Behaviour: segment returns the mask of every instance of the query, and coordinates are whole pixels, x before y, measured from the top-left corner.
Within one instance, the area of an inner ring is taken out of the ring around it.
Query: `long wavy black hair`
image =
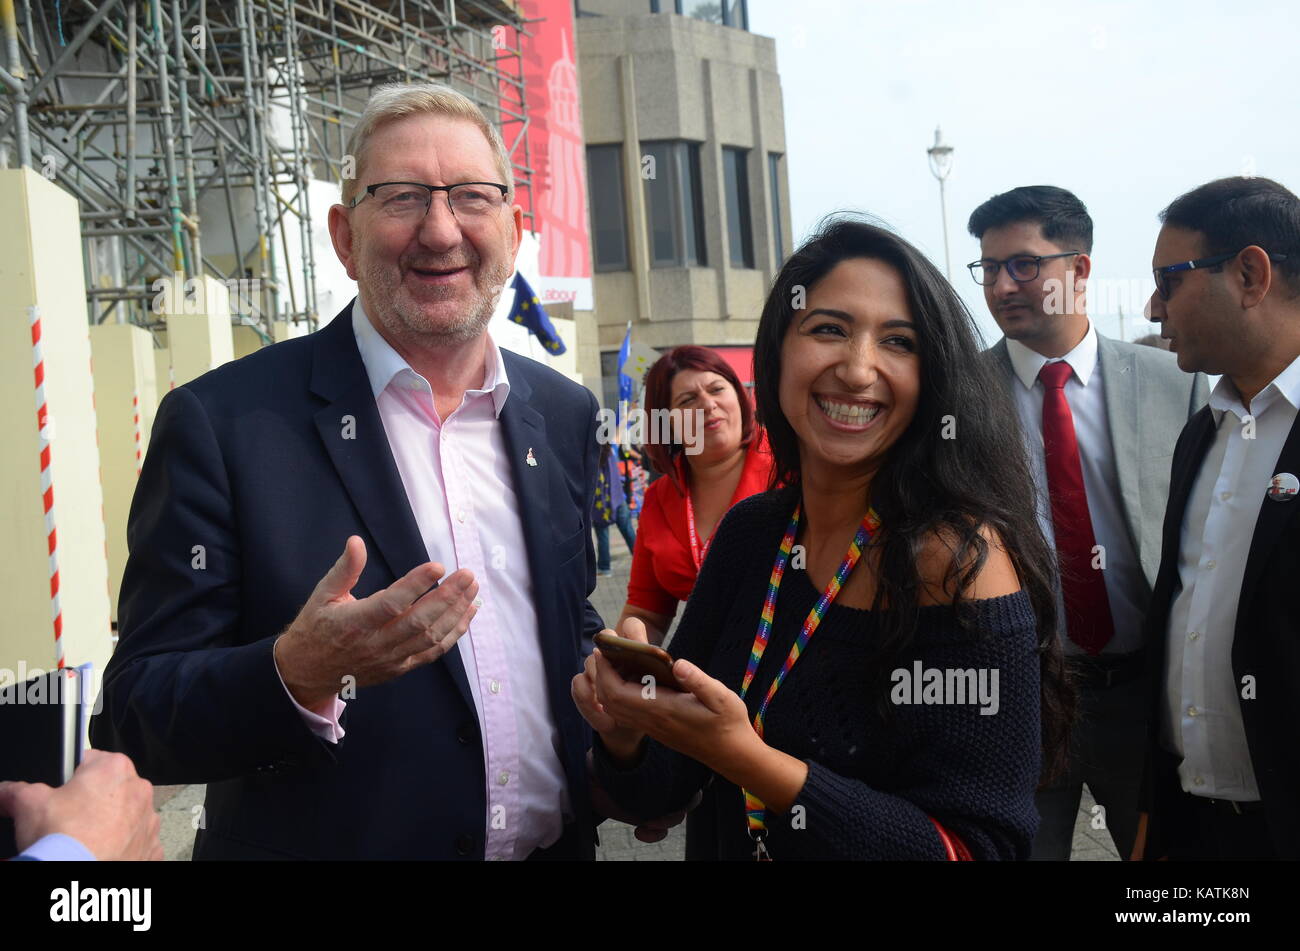
[[[988,560],[988,543],[980,532],[985,526],[996,531],[1008,551],[1036,614],[1041,672],[1042,781],[1047,784],[1062,773],[1066,760],[1076,694],[1067,674],[1058,629],[1053,557],[1044,539],[1033,507],[1035,494],[1016,408],[990,361],[981,352],[974,321],[961,299],[932,263],[903,238],[858,216],[837,215],[824,219],[816,233],[791,256],[776,277],[760,318],[754,357],[758,418],[767,431],[775,462],[772,485],[798,486],[801,480],[799,442],[779,403],[782,345],[799,301],[842,260],[862,258],[880,260],[896,269],[905,286],[918,338],[921,386],[914,418],[888,451],[871,483],[870,502],[880,516],[880,574],[873,608],[881,614],[880,656],[889,657],[906,649],[915,630],[919,607],[918,558],[927,541],[937,535],[958,541],[945,577],[946,587],[958,593],[954,609],[963,617],[961,595]],[[945,426],[955,426],[954,438],[943,438]]]

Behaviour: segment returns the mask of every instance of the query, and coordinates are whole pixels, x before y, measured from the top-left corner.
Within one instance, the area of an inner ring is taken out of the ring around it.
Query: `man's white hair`
[[[500,182],[508,187],[507,203],[513,203],[514,184],[510,160],[500,133],[474,102],[461,93],[445,85],[432,83],[414,84],[386,84],[375,88],[349,138],[345,152],[355,159],[355,176],[344,179],[342,186],[342,203],[349,206],[358,193],[369,140],[376,130],[389,122],[412,115],[430,114],[471,121],[482,132],[492,148]]]

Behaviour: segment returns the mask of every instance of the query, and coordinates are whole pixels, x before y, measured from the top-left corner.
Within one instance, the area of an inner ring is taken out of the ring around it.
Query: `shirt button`
[[[489,689],[492,694],[500,694],[501,686],[498,680],[492,679],[489,684]]]
[[[1206,569],[1214,569],[1216,566],[1216,561],[1211,560],[1206,563]]]
[[[1199,636],[1199,632],[1193,631],[1189,635],[1189,640],[1196,640]]]
[[[476,597],[472,603],[476,607],[481,607],[483,602],[481,597]]]
[[[1191,717],[1196,717],[1198,714],[1198,709],[1194,706],[1189,706],[1187,710],[1187,714]]]
[[[1196,786],[1200,786],[1204,785],[1204,779],[1197,775],[1194,779],[1194,783]]]
[[[463,523],[466,517],[466,513],[464,509],[459,509],[457,512],[456,517],[458,521]]]
[[[1233,494],[1229,491],[1225,491],[1220,494],[1221,500],[1226,501],[1230,499]]]
[[[505,785],[509,782],[510,774],[506,771],[501,771],[498,776],[498,783],[501,785]]]

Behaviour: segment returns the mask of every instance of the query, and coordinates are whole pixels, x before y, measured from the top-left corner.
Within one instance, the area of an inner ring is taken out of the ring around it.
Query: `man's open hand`
[[[385,589],[359,600],[350,595],[366,564],[366,548],[359,536],[350,536],[341,557],[317,585],[311,597],[274,646],[275,663],[295,700],[309,710],[321,711],[350,679],[358,687],[387,682],[443,656],[466,631],[476,612],[477,582],[468,570],[458,570],[429,590],[444,575],[445,568],[436,562],[420,565]]]

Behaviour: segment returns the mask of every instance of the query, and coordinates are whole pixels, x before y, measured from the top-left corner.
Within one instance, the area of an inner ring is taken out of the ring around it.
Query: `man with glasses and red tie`
[[[1026,186],[992,197],[973,212],[967,227],[981,243],[981,259],[968,265],[1004,337],[986,353],[1003,374],[1017,404],[1031,465],[1039,486],[1039,523],[1057,555],[1065,648],[1081,694],[1067,777],[1036,795],[1041,821],[1030,858],[1068,861],[1084,782],[1098,803],[1092,826],[1107,829],[1120,856],[1129,856],[1136,836],[1147,718],[1143,621],[1159,564],[1161,526],[1168,494],[1170,461],[1177,434],[1208,397],[1204,376],[1182,373],[1169,353],[1102,337],[1088,319],[1085,292],[1090,274],[1093,224],[1085,206],[1074,194],[1054,186]]]
[[[1300,719],[1295,710],[1300,691],[1300,507],[1300,230],[1300,197],[1270,179],[1236,177],[1213,181],[1181,196],[1164,210],[1153,256],[1156,290],[1150,301],[1150,319],[1158,323],[1182,369],[1222,375],[1205,407],[1188,422],[1175,448],[1161,563],[1146,627],[1153,654],[1149,769],[1142,795],[1150,832],[1134,857],[1207,860],[1300,859]]]
[[[494,306],[512,272],[523,228],[501,135],[468,98],[443,85],[378,87],[359,118],[347,149],[356,169],[329,215],[330,237],[359,294],[331,323],[307,337],[276,344],[175,389],[161,404],[129,521],[131,551],[121,591],[120,643],[106,670],[102,712],[91,724],[94,746],[131,753],[141,775],[158,783],[208,784],[194,855],[204,859],[591,859],[595,839],[585,760],[591,735],[568,693],[586,642],[603,625],[587,599],[596,582],[590,515],[597,475],[596,400],[589,391],[539,363],[499,349],[486,331]]]

